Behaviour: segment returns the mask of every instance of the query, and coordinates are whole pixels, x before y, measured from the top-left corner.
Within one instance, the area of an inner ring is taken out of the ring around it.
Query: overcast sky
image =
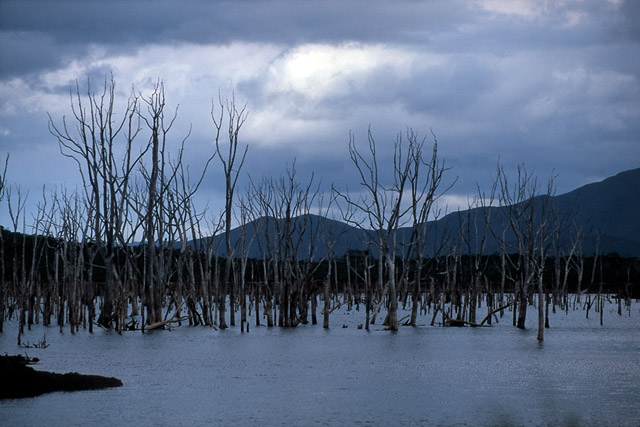
[[[247,103],[249,117],[239,137],[250,148],[244,170],[257,180],[265,174],[280,175],[294,160],[302,180],[314,171],[324,182],[355,189],[357,185],[347,149],[350,130],[358,143],[365,144],[369,125],[383,153],[389,151],[397,133],[411,128],[423,135],[437,134],[441,156],[451,168],[447,179],[459,179],[446,200],[454,207],[474,194],[476,183],[488,190],[498,159],[510,171],[520,162],[545,181],[555,170],[558,194],[640,165],[640,2],[633,0],[581,0],[305,1],[56,1],[0,0],[0,154],[11,153],[8,182],[30,192],[30,201],[38,201],[41,187],[75,188],[79,176],[74,164],[60,155],[56,139],[48,133],[47,112],[57,121],[70,114],[69,87],[90,80],[98,87],[111,72],[121,94],[128,94],[132,86],[147,95],[156,79],[163,79],[169,108],[179,107],[177,121],[171,137],[180,142],[191,125],[187,158],[195,170],[212,150],[213,128],[210,116],[212,98],[235,95],[237,103]],[[214,165],[199,195],[218,210],[223,184]]]

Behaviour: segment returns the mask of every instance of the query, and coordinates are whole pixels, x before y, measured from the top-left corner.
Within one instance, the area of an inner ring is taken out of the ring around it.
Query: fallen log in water
[[[476,327],[491,327],[491,325],[479,324],[477,323],[464,320],[456,319],[447,319],[445,322],[445,326],[454,327],[461,327],[469,325],[469,326]]]
[[[512,301],[508,303],[507,304],[493,310],[482,320],[480,324],[481,326],[485,326],[484,324],[489,320],[491,316],[500,311],[505,309],[514,304],[514,301]]]
[[[116,378],[93,375],[83,375],[75,372],[63,374],[39,371],[27,366],[38,362],[38,358],[30,358],[19,355],[15,356],[0,356],[0,375],[2,379],[0,387],[0,399],[31,397],[37,396],[48,392],[90,390],[123,386],[122,381]]]
[[[146,331],[148,330],[152,330],[163,327],[168,324],[173,323],[175,323],[187,320],[190,318],[188,316],[184,316],[178,318],[174,317],[170,319],[165,320],[144,326],[144,330]]]

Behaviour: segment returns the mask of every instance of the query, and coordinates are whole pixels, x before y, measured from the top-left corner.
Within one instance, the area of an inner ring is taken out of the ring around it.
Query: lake
[[[251,326],[250,332],[241,334],[239,326],[221,332],[210,328],[185,326],[150,333],[128,332],[121,335],[96,328],[94,334],[59,332],[57,327],[34,326],[22,339],[34,343],[46,335],[48,349],[25,349],[17,346],[17,321],[5,321],[5,332],[0,335],[0,353],[25,354],[42,359],[36,369],[113,376],[122,379],[124,387],[97,391],[59,392],[32,398],[0,401],[0,426],[136,425],[141,426],[255,425],[266,426],[394,426],[398,425],[487,426],[501,425],[640,426],[640,303],[636,302],[619,317],[615,304],[604,305],[604,326],[599,325],[598,313],[591,311],[587,320],[583,310],[554,313],[551,318],[551,328],[546,330],[544,343],[536,342],[536,312],[531,306],[525,331],[511,326],[511,312],[491,328],[449,328],[428,326],[431,315],[421,316],[419,327],[401,327],[397,334],[384,331],[381,325],[372,325],[370,331],[358,330],[356,325],[364,322],[364,311],[332,312],[330,330],[310,324],[287,329]]]

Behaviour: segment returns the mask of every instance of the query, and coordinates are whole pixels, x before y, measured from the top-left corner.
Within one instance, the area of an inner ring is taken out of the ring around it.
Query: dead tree
[[[426,137],[420,141],[417,134],[410,129],[406,135],[410,143],[414,148],[411,158],[411,164],[409,180],[409,185],[411,197],[410,203],[411,233],[408,245],[408,256],[409,262],[414,264],[411,317],[408,324],[412,326],[416,325],[421,290],[422,272],[427,254],[428,241],[431,228],[429,222],[430,216],[434,213],[433,208],[436,201],[453,186],[453,183],[445,189],[441,189],[442,178],[447,169],[444,162],[438,158],[438,142],[432,131],[433,141],[430,157],[425,157],[423,151],[426,141]],[[440,251],[436,250],[434,256]]]
[[[98,323],[107,328],[111,326],[113,314],[113,294],[116,277],[114,264],[115,248],[122,230],[122,217],[128,194],[130,179],[144,151],[135,154],[133,144],[140,129],[138,119],[138,99],[134,94],[129,97],[120,116],[116,111],[116,100],[115,83],[113,79],[105,81],[103,91],[99,94],[92,92],[91,81],[87,85],[87,93],[83,98],[77,81],[75,91],[70,91],[74,127],[63,117],[61,126],[55,124],[49,115],[49,130],[57,138],[61,153],[76,162],[81,176],[86,199],[92,211],[89,216],[94,219],[90,238],[96,245],[104,261],[105,273],[105,283],[102,298],[102,308]]]
[[[25,210],[26,198],[22,193],[21,186],[15,186],[17,199],[16,201],[13,197],[12,187],[6,188],[6,193],[9,216],[13,230],[11,246],[13,247],[12,266],[12,282],[14,289],[15,301],[18,307],[19,313],[19,328],[17,340],[19,346],[21,343],[21,336],[24,332],[24,327],[26,323],[27,307],[26,274],[25,268],[26,248],[26,224],[24,210]],[[18,232],[21,222],[22,224],[23,240],[20,249],[18,245]]]
[[[295,165],[286,168],[286,175],[282,175],[279,179],[265,178],[263,182],[263,189],[257,193],[258,197],[257,201],[263,214],[265,246],[270,254],[274,296],[277,300],[278,314],[278,325],[282,327],[296,326],[298,322],[300,279],[298,266],[300,253],[304,250],[301,245],[308,223],[308,217],[305,219],[305,210],[318,192],[313,190],[313,175],[308,184],[302,185],[296,180],[296,170]]]
[[[543,340],[544,328],[544,315],[543,306],[544,302],[543,277],[546,256],[550,238],[553,234],[552,229],[549,225],[552,216],[550,212],[550,200],[553,193],[553,177],[548,181],[545,193],[541,193],[537,179],[527,171],[524,165],[518,165],[516,181],[512,184],[502,166],[498,165],[497,176],[499,200],[505,214],[504,221],[507,225],[509,233],[501,242],[501,250],[507,253],[514,250],[516,254],[514,268],[517,274],[518,314],[516,326],[521,329],[525,328],[527,305],[533,285],[537,283],[538,301],[538,340]],[[507,241],[511,237],[511,242]]]
[[[281,250],[279,225],[275,214],[280,211],[280,207],[276,205],[279,201],[275,195],[275,185],[271,177],[263,177],[260,184],[250,183],[248,200],[250,204],[249,213],[251,217],[257,244],[260,252],[262,264],[262,284],[258,285],[255,300],[257,307],[262,297],[264,301],[264,314],[267,319],[267,327],[274,327],[274,310],[280,288],[280,266]],[[260,326],[258,314],[256,320],[256,325]]]
[[[300,321],[304,324],[308,323],[309,302],[311,303],[312,317],[312,324],[318,323],[315,312],[317,304],[317,289],[313,279],[315,274],[321,266],[326,257],[326,253],[323,255],[319,250],[323,231],[334,224],[326,220],[334,200],[333,193],[329,196],[329,202],[325,205],[325,198],[324,193],[319,193],[319,186],[313,194],[304,197],[302,209],[303,215],[298,225],[299,251],[299,261],[294,266],[296,270],[296,279],[298,291],[298,306]],[[311,214],[313,208],[320,214],[316,215]]]
[[[474,289],[477,293],[479,287],[483,280],[488,284],[489,281],[485,274],[488,266],[489,258],[484,254],[486,245],[491,232],[490,233],[493,207],[498,183],[494,182],[488,194],[484,192],[477,186],[478,195],[475,199],[476,210],[474,216],[475,242],[475,248],[473,258],[472,256],[474,273],[473,282]],[[487,312],[492,314],[494,302],[494,294],[492,289],[488,288],[486,290],[487,304]],[[480,210],[482,213],[482,223],[478,225]],[[501,286],[501,296],[499,306],[502,306],[502,297],[503,289]],[[491,316],[488,314],[488,323],[491,324]],[[475,308],[474,315],[472,321],[475,322]]]
[[[234,251],[231,244],[231,232],[233,213],[233,202],[235,190],[240,171],[244,163],[249,146],[245,146],[238,158],[239,138],[239,133],[247,117],[246,105],[241,108],[236,107],[235,98],[224,102],[219,98],[220,113],[217,118],[212,106],[211,116],[216,130],[215,141],[216,153],[222,165],[225,178],[225,205],[224,214],[226,259],[221,291],[219,297],[219,327],[223,329],[227,327],[225,314],[226,308],[227,287],[231,276]],[[228,140],[228,147],[223,151],[220,135],[225,117],[225,109],[226,113]],[[230,325],[235,325],[233,286],[230,301]]]
[[[256,237],[255,233],[249,236],[248,237],[247,228],[248,219],[250,216],[249,210],[250,212],[249,204],[242,200],[240,203],[240,224],[242,224],[239,245],[239,258],[240,265],[238,271],[239,280],[241,319],[241,332],[245,332],[245,326],[248,333],[249,331],[249,324],[247,321],[247,300],[249,284],[247,282],[246,272],[250,250]],[[259,309],[257,303],[256,306],[256,314],[258,317]]]
[[[410,209],[402,202],[408,184],[414,157],[418,150],[416,139],[409,137],[405,147],[403,141],[402,134],[398,134],[395,141],[391,166],[392,176],[387,183],[379,170],[377,148],[373,135],[369,127],[368,132],[368,153],[365,157],[356,146],[353,134],[349,136],[349,154],[360,179],[360,184],[364,191],[359,198],[352,197],[347,193],[338,192],[339,197],[361,215],[374,236],[374,244],[378,252],[379,258],[379,281],[384,274],[385,279],[384,294],[388,295],[388,315],[385,323],[389,330],[396,331],[398,327],[397,308],[398,304],[395,260],[399,246],[397,232],[399,227],[407,221],[406,216]],[[362,228],[362,222],[351,220],[352,224]],[[378,308],[381,304],[385,295],[381,295]]]
[[[568,281],[570,272],[574,263],[575,258],[581,254],[582,233],[580,229],[575,229],[575,235],[571,233],[570,247],[569,252],[563,256],[563,264],[564,268],[562,272],[562,279],[560,289],[559,291],[560,295],[561,308],[568,312],[569,301],[568,300]]]
[[[199,178],[195,183],[191,182],[188,169],[184,167],[183,160],[184,144],[180,150],[177,160],[171,167],[176,170],[176,178],[172,193],[176,201],[175,208],[168,213],[170,217],[177,226],[180,238],[180,252],[184,270],[178,268],[178,280],[182,280],[185,274],[187,282],[183,289],[179,290],[174,289],[174,292],[178,291],[182,293],[175,305],[182,304],[182,298],[186,297],[188,310],[191,310],[190,319],[194,320],[194,316],[198,316],[195,305],[199,287],[196,283],[196,264],[199,265],[201,281],[205,274],[202,264],[202,255],[207,253],[206,246],[200,244],[199,224],[206,212],[197,212],[193,198],[204,178],[206,170],[213,156],[207,161]],[[208,314],[208,292],[204,292],[202,308],[202,318],[195,318],[194,324],[202,324],[213,326]],[[178,309],[176,315],[177,319],[181,317]]]
[[[166,229],[162,214],[165,207],[165,201],[166,191],[170,183],[166,175],[166,156],[167,136],[177,116],[177,109],[165,122],[165,102],[164,87],[162,82],[157,82],[151,94],[143,99],[146,106],[146,114],[141,114],[141,118],[145,123],[150,133],[148,145],[151,156],[150,163],[143,168],[143,173],[147,194],[144,215],[145,270],[144,275],[145,279],[143,304],[147,312],[146,324],[155,324],[162,321],[162,305],[163,283],[162,276],[165,271],[162,261],[162,251]]]
[[[329,319],[330,313],[334,310],[330,308],[331,296],[331,283],[332,267],[335,267],[335,248],[340,239],[347,230],[347,224],[335,221],[330,224],[326,224],[319,232],[319,237],[323,244],[324,250],[324,255],[317,264],[317,268],[325,261],[327,265],[327,272],[323,282],[323,294],[324,306],[322,310],[323,316],[323,328],[329,329]],[[328,218],[335,200],[336,194],[332,193],[328,203],[324,209],[321,202],[320,209],[324,216],[318,218],[318,222]],[[343,211],[342,218],[350,219],[352,216],[351,212]],[[346,298],[343,294],[343,300]]]
[[[6,272],[5,267],[4,240],[4,228],[0,226],[0,333],[2,333],[3,329],[5,313],[5,303],[6,297],[5,290],[6,286],[5,281],[5,276]],[[9,154],[7,153],[3,167],[0,173],[0,210],[2,210],[2,203],[5,195],[6,183],[7,185],[6,177],[9,160]]]

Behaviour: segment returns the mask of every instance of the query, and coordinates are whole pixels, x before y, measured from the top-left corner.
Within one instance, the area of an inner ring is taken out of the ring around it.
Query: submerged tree
[[[18,315],[20,332],[42,319],[77,331],[81,323],[91,331],[94,319],[103,328],[149,330],[188,319],[190,325],[235,326],[235,311],[240,311],[241,331],[249,330],[247,318],[254,309],[256,326],[264,316],[267,325],[292,326],[308,322],[309,305],[315,325],[319,298],[324,300],[323,327],[329,328],[329,314],[341,306],[366,305],[366,330],[386,306],[385,327],[398,330],[398,303],[411,310],[404,325],[417,325],[418,313],[433,310],[431,325],[440,312],[443,324],[477,325],[477,312],[486,294],[487,314],[481,326],[496,312],[512,306],[514,326],[524,328],[528,305],[538,304],[538,339],[543,341],[551,297],[568,311],[568,292],[574,286],[578,293],[574,301],[597,285],[597,299],[587,294],[586,315],[594,303],[602,319],[607,260],[598,250],[592,259],[583,258],[583,231],[552,211],[553,177],[545,188],[521,165],[513,182],[500,164],[490,193],[478,192],[466,211],[437,224],[428,220],[440,216],[433,203],[451,187],[441,189],[446,168],[438,155],[438,144],[434,134],[432,146],[411,129],[396,137],[389,158],[383,158],[369,128],[366,149],[360,149],[350,133],[348,151],[359,178],[359,191],[354,195],[335,189],[327,199],[312,174],[308,184],[297,181],[295,164],[277,179],[266,177],[257,186],[253,180],[237,211],[236,188],[248,149],[239,144],[239,134],[247,118],[246,109],[220,97],[210,113],[215,127],[215,147],[198,178],[192,181],[183,158],[186,137],[176,144],[169,138],[178,110],[167,111],[163,82],[158,81],[147,95],[134,91],[120,103],[113,79],[105,79],[104,86],[95,94],[89,81],[84,94],[77,82],[70,94],[72,116],[57,123],[49,116],[49,131],[56,137],[62,154],[76,162],[83,184],[77,191],[43,194],[28,236],[24,197],[19,186],[7,187],[8,155],[0,172],[0,204],[6,201],[13,232],[0,228],[0,332],[5,318]],[[213,158],[219,159],[224,177],[225,201],[218,217],[197,209],[193,199]],[[624,291],[620,288],[618,314],[622,313],[621,298],[630,299],[634,271],[629,263]],[[232,231],[234,217],[243,229]],[[485,255],[495,244],[500,253]],[[499,286],[499,309],[493,297]],[[340,211],[342,222],[332,220]],[[179,146],[176,157],[170,148]]]
[[[538,295],[538,340],[542,341],[544,334],[544,313],[543,309],[544,293],[543,284],[545,263],[551,239],[554,234],[552,226],[551,199],[554,189],[552,177],[548,182],[544,194],[540,189],[537,179],[527,171],[524,165],[518,165],[516,179],[512,184],[503,167],[499,165],[497,171],[498,192],[500,204],[503,208],[504,220],[509,234],[498,241],[502,246],[501,250],[506,253],[515,252],[515,257],[507,257],[516,273],[516,292],[515,300],[518,311],[516,326],[521,329],[525,329],[525,323],[528,303],[532,294],[534,284]]]
[[[216,154],[222,165],[225,178],[225,200],[224,217],[226,258],[224,276],[219,294],[219,327],[223,329],[228,327],[225,318],[227,290],[232,274],[235,248],[231,244],[231,235],[235,189],[240,171],[244,163],[249,146],[245,146],[238,158],[239,138],[239,133],[247,118],[246,106],[239,108],[235,102],[235,98],[223,102],[219,97],[219,115],[217,119],[212,107],[211,116],[216,130],[215,139]],[[230,324],[235,326],[234,300],[233,283],[231,287],[230,310]],[[225,120],[225,109],[226,113],[228,146],[224,149],[220,136]]]
[[[409,247],[404,252],[409,263],[413,265],[412,290],[412,300],[411,316],[408,324],[412,326],[416,325],[419,304],[423,279],[422,275],[428,248],[429,235],[433,230],[429,220],[433,213],[437,219],[439,212],[434,212],[434,203],[456,183],[450,184],[446,189],[441,189],[441,185],[444,174],[447,170],[445,162],[438,157],[438,142],[432,131],[433,141],[430,157],[426,157],[422,154],[426,138],[419,142],[417,133],[410,129],[407,135],[408,139],[415,147],[409,178],[409,185],[411,198],[410,203],[410,210],[411,232],[409,241],[404,243]],[[410,268],[406,268],[402,280],[409,281]],[[437,247],[433,251],[433,258],[437,257],[441,248]],[[433,283],[432,277],[429,282]]]
[[[5,281],[5,267],[4,244],[3,228],[0,226],[0,334],[3,330],[5,306],[5,290],[6,286]],[[2,208],[2,203],[5,195],[6,183],[6,176],[8,168],[9,158],[9,154],[7,153],[3,167],[0,173],[0,211]]]
[[[49,117],[49,131],[57,138],[61,153],[76,162],[82,181],[82,197],[87,225],[75,227],[83,233],[73,235],[73,244],[82,244],[80,254],[88,258],[88,278],[102,304],[97,323],[106,329],[115,325],[121,329],[128,310],[127,298],[132,300],[132,313],[138,314],[138,296],[142,300],[147,325],[160,323],[169,283],[175,276],[177,266],[171,250],[178,241],[185,242],[187,228],[179,222],[187,222],[194,227],[201,217],[192,205],[192,197],[202,180],[213,155],[207,161],[197,183],[191,184],[182,162],[185,142],[189,134],[183,139],[176,158],[171,162],[169,151],[169,134],[177,117],[177,109],[167,115],[164,86],[161,81],[156,82],[149,96],[136,93],[133,89],[118,113],[116,85],[112,78],[105,81],[103,89],[97,94],[93,92],[91,81],[87,83],[87,93],[82,95],[79,82],[71,93],[72,120],[63,117],[62,124],[57,124]],[[135,246],[136,236],[141,245]],[[90,318],[93,304],[89,303]],[[93,290],[89,298],[94,299]]]
[[[359,198],[352,197],[348,194],[338,192],[343,200],[364,218],[364,223],[374,236],[372,243],[378,253],[378,287],[380,292],[378,306],[374,314],[374,318],[386,295],[388,295],[388,316],[384,323],[389,329],[394,331],[398,329],[397,311],[398,307],[397,289],[396,259],[402,243],[398,238],[398,229],[407,222],[409,213],[414,214],[414,221],[420,221],[428,216],[444,169],[437,158],[437,145],[435,141],[431,160],[425,163],[422,151],[425,139],[419,140],[417,134],[410,129],[407,133],[407,142],[403,141],[402,134],[398,134],[394,143],[390,182],[386,182],[379,168],[379,157],[373,135],[369,127],[368,134],[368,154],[364,154],[356,147],[354,135],[350,133],[349,146],[349,154],[358,174],[363,192]],[[414,212],[412,206],[404,201],[405,193],[411,188],[412,203],[421,203],[420,213]],[[424,178],[420,178],[420,170],[424,165],[431,169]],[[347,219],[354,225],[363,228],[363,222]],[[420,237],[425,237],[424,233],[425,229],[415,230]]]
[[[105,327],[110,327],[113,313],[113,292],[116,275],[114,261],[116,245],[123,240],[124,228],[123,215],[129,200],[130,182],[134,171],[149,146],[143,145],[138,151],[134,150],[134,141],[140,130],[138,107],[138,97],[132,93],[127,100],[123,110],[120,114],[116,111],[116,102],[115,81],[105,79],[103,91],[97,95],[93,90],[89,80],[87,84],[87,93],[83,96],[77,81],[75,91],[71,93],[72,124],[64,115],[60,126],[49,115],[49,130],[57,138],[62,154],[76,162],[82,180],[88,211],[88,217],[93,219],[90,236],[105,264],[105,281],[102,307],[98,323]]]

